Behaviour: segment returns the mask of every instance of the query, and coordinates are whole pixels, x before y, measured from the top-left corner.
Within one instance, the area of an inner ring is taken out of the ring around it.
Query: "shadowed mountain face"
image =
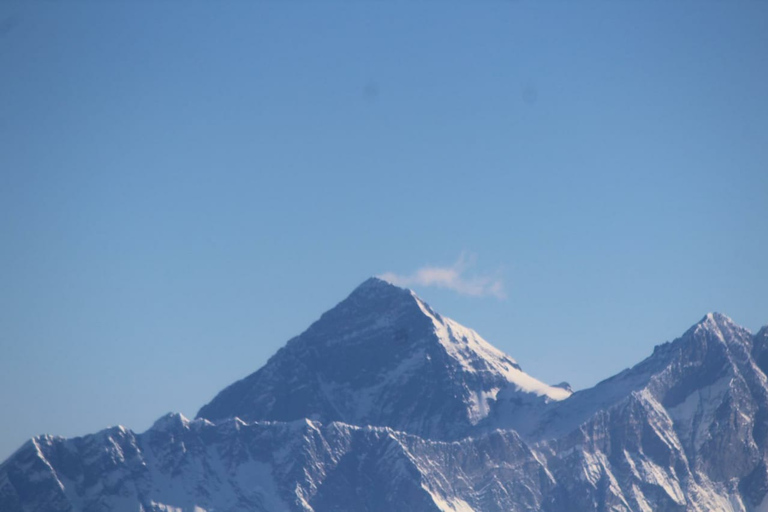
[[[515,361],[488,344],[476,333],[436,313],[411,292],[372,278],[274,355],[262,369],[225,389],[192,420],[171,413],[141,435],[119,427],[71,440],[43,435],[30,441],[0,466],[0,512],[30,512],[397,511],[744,511],[768,511],[768,327],[753,335],[721,314],[709,314],[675,341],[658,346],[647,360],[589,389],[572,393],[564,387],[549,386],[524,373]]]

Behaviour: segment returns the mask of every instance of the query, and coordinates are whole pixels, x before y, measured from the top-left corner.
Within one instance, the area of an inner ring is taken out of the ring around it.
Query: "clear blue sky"
[[[140,431],[171,409],[191,416],[220,389],[260,367],[271,354],[370,275],[392,272],[407,276],[427,265],[450,267],[465,253],[465,277],[502,281],[506,298],[473,296],[416,284],[413,288],[437,310],[477,330],[539,379],[586,387],[642,359],[659,343],[676,337],[710,310],[720,310],[754,331],[768,320],[768,2],[347,2],[1,2],[0,13],[0,460],[36,433],[80,435],[119,423]]]

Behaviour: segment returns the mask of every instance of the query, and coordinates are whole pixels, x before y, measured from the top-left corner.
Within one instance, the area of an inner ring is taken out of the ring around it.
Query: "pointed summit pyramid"
[[[385,426],[430,438],[451,439],[462,436],[489,414],[500,391],[522,403],[545,403],[568,398],[570,390],[544,384],[524,373],[515,361],[485,341],[474,331],[436,313],[410,290],[400,288],[377,278],[371,278],[354,290],[352,294],[277,352],[261,369],[225,389],[198,413],[198,417],[214,421],[235,416],[247,421],[261,420],[286,421],[308,418],[323,422],[340,421],[348,424]]]
[[[768,365],[768,351],[761,348],[758,336],[753,337],[750,331],[736,324],[726,315],[713,312],[707,314],[678,338],[655,347],[653,354],[634,366],[598,383],[594,387],[578,391],[567,401],[533,411],[521,422],[519,416],[505,420],[503,403],[496,412],[500,419],[490,418],[488,423],[497,428],[512,428],[528,439],[556,438],[576,429],[602,411],[625,405],[640,396],[648,398],[667,409],[671,417],[681,422],[692,422],[688,415],[700,413],[696,402],[710,401],[722,405],[712,397],[719,393],[716,400],[721,400],[733,390],[733,396],[742,396],[745,392],[742,388],[763,386],[764,377],[757,375],[755,363]],[[543,411],[543,417],[535,417]],[[735,404],[738,398],[732,398]]]

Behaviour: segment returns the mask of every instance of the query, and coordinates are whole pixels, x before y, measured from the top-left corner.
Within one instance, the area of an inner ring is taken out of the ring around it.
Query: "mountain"
[[[524,373],[516,362],[481,338],[476,332],[438,314],[412,292],[392,285],[376,278],[371,278],[358,287],[350,296],[324,315],[301,335],[291,340],[258,371],[222,391],[215,399],[200,410],[197,417],[215,421],[236,416],[246,421],[290,421],[307,418],[323,422],[339,421],[356,425],[386,426],[427,438],[454,439],[466,436],[474,426],[487,416],[498,394],[502,393],[521,404],[553,402],[568,398],[570,391],[544,384]]]
[[[374,278],[363,283],[348,297],[275,354],[262,369],[224,389],[191,420],[170,413],[141,435],[119,426],[73,440],[41,435],[28,442],[0,466],[0,512],[81,512],[410,511],[721,511],[768,512],[768,326],[754,335],[723,315],[711,312],[677,339],[658,346],[646,360],[591,388],[571,393],[567,385],[549,386],[524,373],[518,364],[472,331],[437,313],[411,292]]]
[[[537,450],[550,454],[548,467],[562,487],[564,502],[551,510],[582,510],[687,510],[768,511],[766,457],[768,450],[768,380],[757,360],[763,361],[768,345],[765,327],[755,336],[723,315],[711,312],[674,342],[657,346],[651,356],[637,365],[586,390],[574,393],[568,400],[538,410],[524,422],[506,421],[506,428],[517,428],[524,439]],[[488,422],[504,425],[503,410],[499,409]],[[582,481],[572,477],[577,473],[589,482],[587,493]]]

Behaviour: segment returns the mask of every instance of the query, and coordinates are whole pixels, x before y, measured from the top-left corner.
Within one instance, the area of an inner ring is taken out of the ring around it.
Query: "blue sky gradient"
[[[79,435],[119,423],[140,431],[170,409],[191,416],[222,387],[259,368],[272,353],[370,276],[390,272],[408,276],[424,266],[449,267],[465,254],[464,276],[502,281],[505,298],[468,296],[430,286],[413,286],[435,309],[475,329],[541,380],[583,388],[643,359],[659,343],[676,337],[710,310],[722,311],[753,331],[768,321],[768,2],[270,2],[5,2],[0,7],[0,460],[35,434]]]

